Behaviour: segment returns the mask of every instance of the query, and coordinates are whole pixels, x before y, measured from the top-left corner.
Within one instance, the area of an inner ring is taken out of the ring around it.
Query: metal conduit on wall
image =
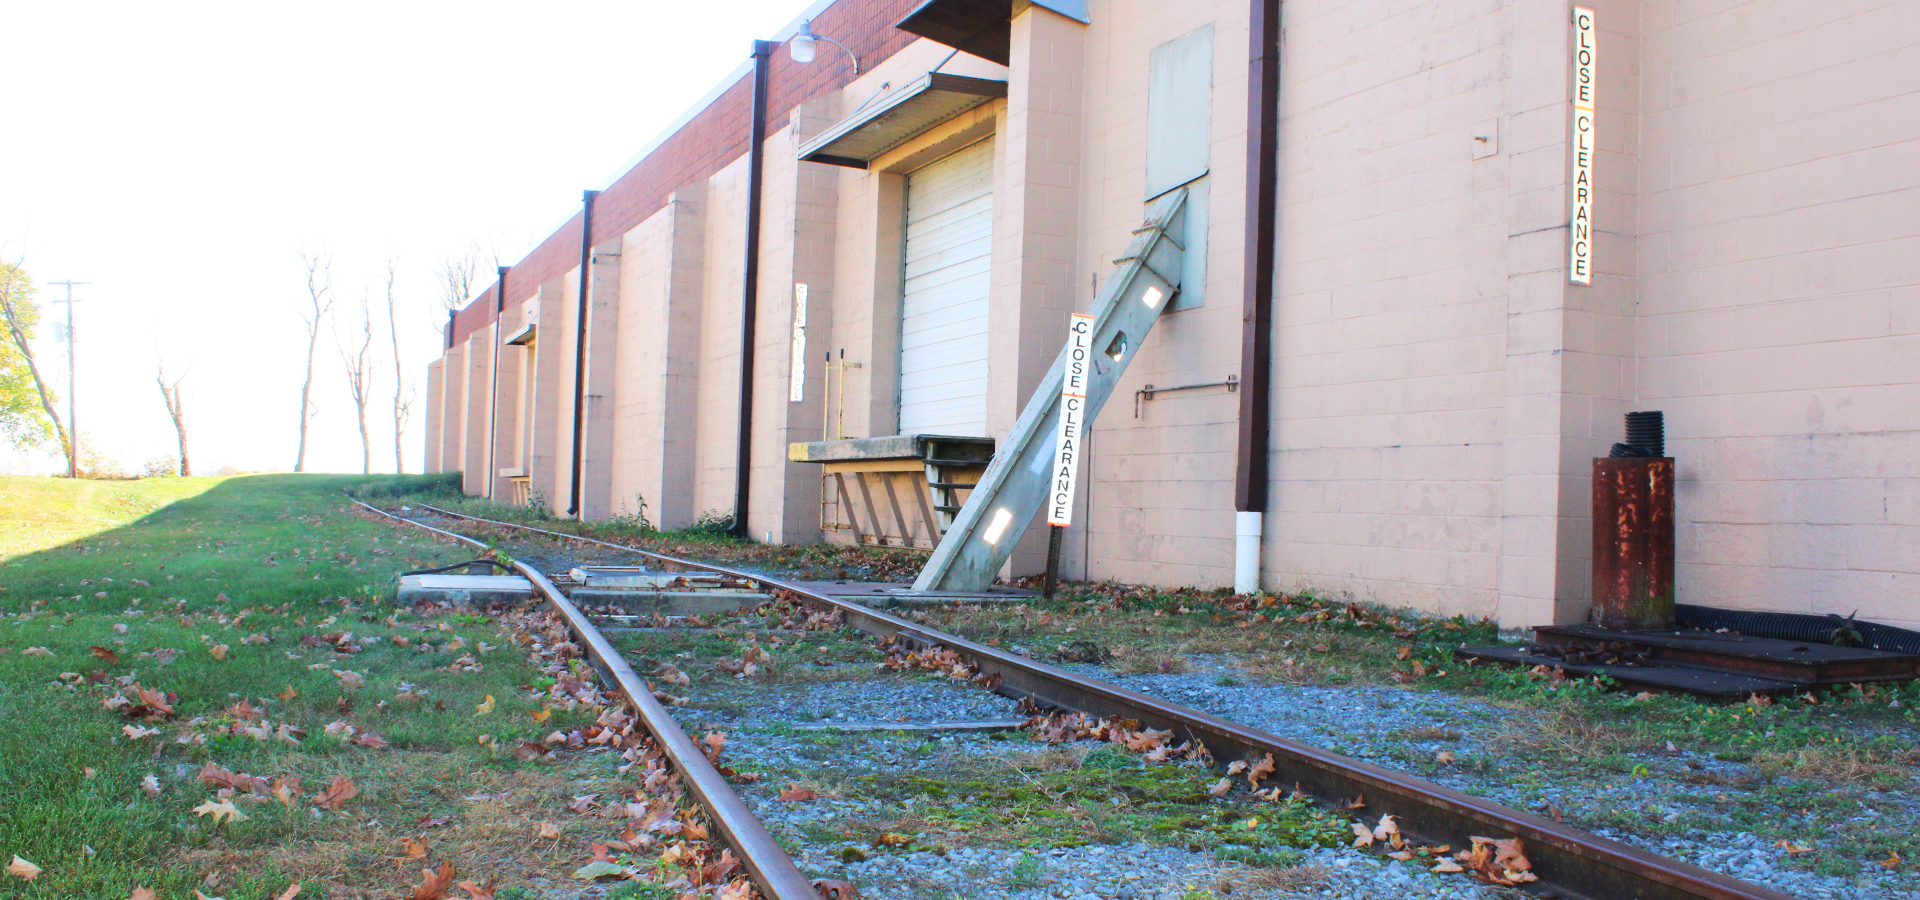
[[[583,481],[583,429],[586,392],[586,365],[591,285],[590,279],[593,209],[599,191],[586,189],[583,193],[583,204],[576,330],[575,364],[571,438],[572,442],[569,516],[583,520],[581,496]]]
[[[1235,480],[1235,535],[1234,588],[1237,593],[1254,593],[1260,589],[1260,557],[1264,515],[1268,498],[1272,308],[1275,265],[1281,0],[1251,0],[1247,146],[1247,189],[1242,350],[1241,354],[1238,453]]]
[[[487,452],[487,469],[484,475],[486,483],[486,495],[489,500],[494,500],[498,469],[497,462],[498,388],[502,349],[504,345],[505,336],[501,331],[501,318],[503,313],[506,278],[510,267],[497,267],[494,318],[494,333],[491,364],[491,386],[489,404],[489,440]]]
[[[768,41],[754,41],[751,53],[754,65],[748,158],[748,185],[743,286],[738,436],[736,464],[736,491],[733,532],[739,537],[749,537],[748,523],[750,478],[754,360],[759,262],[759,239],[762,204],[763,156],[762,146],[766,131],[768,77],[771,54],[777,45]]]

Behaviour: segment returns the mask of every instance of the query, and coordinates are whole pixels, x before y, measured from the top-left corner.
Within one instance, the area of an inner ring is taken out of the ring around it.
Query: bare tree
[[[395,264],[390,257],[387,263],[387,313],[392,349],[395,378],[393,407],[396,474],[404,474],[403,436],[410,411],[412,400],[412,389],[406,380],[398,335],[395,290]]]
[[[372,329],[368,299],[363,291],[361,300],[357,335],[342,335],[336,331],[336,341],[346,373],[351,397],[355,404],[357,422],[363,445],[363,474],[370,474],[371,464],[370,436],[367,421],[367,408],[372,387],[373,363],[371,359]]]
[[[309,338],[301,397],[299,436],[299,448],[294,472],[303,472],[307,447],[308,430],[313,410],[311,394],[317,340],[323,321],[334,301],[331,291],[331,257],[326,252],[301,250],[300,256],[307,271],[307,287],[309,294],[309,308],[302,312],[302,318],[307,327]]]
[[[190,371],[191,366],[169,380],[164,360],[156,360],[156,382],[165,402],[167,410],[177,432],[178,444],[178,474],[182,477],[192,476],[188,447],[188,436],[180,385]]]
[[[450,255],[442,260],[438,272],[440,300],[443,311],[450,315],[465,307],[469,301],[474,284],[478,277],[480,262],[480,251],[470,246],[456,254]]]
[[[66,458],[72,463],[76,458],[68,433],[57,412],[53,397],[47,387],[31,348],[31,332],[38,319],[38,307],[32,300],[33,288],[31,279],[20,267],[24,259],[11,264],[0,262],[0,315],[4,315],[10,339],[16,352],[26,362],[44,413],[52,424]]]

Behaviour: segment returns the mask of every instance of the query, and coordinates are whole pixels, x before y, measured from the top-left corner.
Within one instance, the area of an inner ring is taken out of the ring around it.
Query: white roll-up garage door
[[[988,343],[988,299],[992,217],[993,145],[990,140],[971,146],[908,175],[900,376],[900,434],[985,435]]]

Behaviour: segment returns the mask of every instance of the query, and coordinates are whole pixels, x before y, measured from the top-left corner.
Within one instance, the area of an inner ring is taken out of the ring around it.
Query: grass
[[[34,882],[0,875],[0,898],[125,897],[137,885],[183,900],[196,889],[235,900],[276,896],[297,880],[305,897],[405,897],[423,867],[450,860],[461,878],[514,884],[585,861],[587,837],[606,828],[564,812],[573,795],[619,789],[609,762],[583,757],[529,764],[509,752],[520,740],[589,722],[588,713],[557,710],[538,723],[528,693],[543,681],[500,623],[488,615],[416,615],[391,603],[391,580],[399,571],[459,561],[467,552],[359,515],[341,497],[345,488],[395,495],[444,488],[444,478],[252,476],[105,482],[0,477],[5,549],[0,558],[0,858],[22,857],[45,870]],[[247,820],[217,825],[192,810],[215,795],[196,775],[206,764],[268,778],[299,777],[306,797],[292,803],[239,801]],[[176,696],[173,716],[151,723],[130,721],[102,704],[132,690],[121,679]],[[244,700],[271,722],[304,730],[297,743],[226,733],[248,713]],[[311,796],[333,777],[352,778],[361,794],[335,811],[316,809]],[[335,721],[377,734],[392,746],[381,749],[346,743],[326,732]],[[560,823],[566,840],[535,842],[531,834],[545,818]],[[408,860],[398,842],[421,838],[429,856]],[[122,729],[150,724],[162,733],[134,740]],[[301,639],[335,632],[352,638],[315,646]],[[148,775],[159,783],[156,796],[141,787]],[[205,742],[175,743],[176,736],[198,734]]]

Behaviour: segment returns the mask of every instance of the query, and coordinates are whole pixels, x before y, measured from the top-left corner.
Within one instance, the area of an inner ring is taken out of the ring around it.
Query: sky
[[[355,344],[363,296],[376,322],[370,413],[373,472],[393,472],[393,358],[386,325],[386,263],[395,262],[400,353],[414,407],[403,444],[406,468],[418,472],[423,457],[424,366],[439,355],[444,314],[435,275],[444,260],[474,249],[486,260],[474,291],[491,285],[494,255],[511,265],[577,210],[582,189],[601,188],[656,136],[746,60],[752,38],[772,38],[806,10],[806,0],[727,0],[723,5],[648,2],[454,3],[40,3],[0,2],[9,38],[0,62],[8,103],[0,149],[0,257],[34,276],[45,321],[65,319],[63,280],[89,283],[73,288],[79,427],[95,446],[133,471],[174,451],[175,436],[155,380],[158,363],[181,372],[195,472],[292,470],[297,453],[299,396],[306,358],[306,253],[330,257],[334,306],[316,349],[307,471],[359,472],[363,456],[339,338]],[[63,469],[57,454],[0,451],[0,471],[41,474]],[[43,324],[35,353],[65,397],[66,349]]]

